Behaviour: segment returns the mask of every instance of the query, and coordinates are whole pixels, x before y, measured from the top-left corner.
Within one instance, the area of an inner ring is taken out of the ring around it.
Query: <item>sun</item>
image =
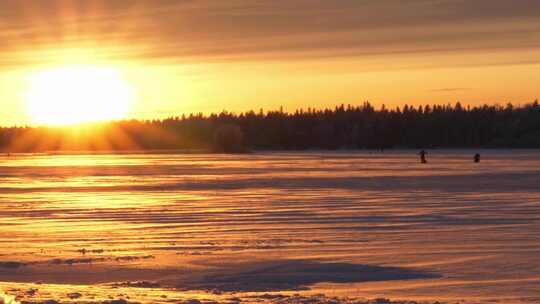
[[[135,97],[132,86],[127,82],[117,70],[105,67],[82,65],[71,65],[51,69],[35,73],[29,76],[27,89],[24,95],[28,111],[34,123],[50,125],[66,125],[111,120],[125,118]]]

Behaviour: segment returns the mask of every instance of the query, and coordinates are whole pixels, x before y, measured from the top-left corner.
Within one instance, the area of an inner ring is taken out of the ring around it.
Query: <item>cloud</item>
[[[54,60],[55,49],[72,48],[94,48],[98,57],[115,59],[158,60],[164,62],[232,60],[277,60],[337,57],[397,56],[403,54],[423,54],[517,51],[540,48],[540,2],[532,0],[413,0],[409,1],[391,0],[368,1],[354,0],[303,0],[281,1],[243,0],[217,1],[204,0],[196,1],[155,0],[151,1],[119,0],[113,1],[52,0],[8,0],[0,2],[0,52],[3,58],[0,62],[1,66],[17,66]],[[41,50],[54,50],[43,56]]]
[[[468,91],[473,89],[471,88],[440,88],[436,89],[433,89],[430,91],[435,92],[451,92]]]

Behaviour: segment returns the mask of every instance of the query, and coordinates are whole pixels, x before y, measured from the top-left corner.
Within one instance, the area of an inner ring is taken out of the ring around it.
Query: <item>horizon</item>
[[[282,109],[275,111],[223,112],[206,115],[202,113],[149,120],[131,119],[81,123],[73,125],[46,125],[35,127],[0,127],[0,150],[7,152],[81,151],[97,150],[102,151],[127,150],[197,150],[211,152],[244,153],[255,150],[297,150],[320,149],[326,150],[353,149],[436,148],[539,148],[540,144],[538,121],[540,117],[540,104],[536,101],[521,106],[507,105],[488,105],[468,107],[460,103],[443,105],[409,106],[390,108],[383,107],[375,108],[368,102],[356,106],[343,104],[334,108],[301,110],[287,113]]]

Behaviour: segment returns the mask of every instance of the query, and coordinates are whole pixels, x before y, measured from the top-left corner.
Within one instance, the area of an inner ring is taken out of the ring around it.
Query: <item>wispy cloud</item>
[[[179,1],[167,0],[141,1],[129,0],[106,1],[60,0],[7,0],[0,2],[0,52],[3,56],[0,65],[15,66],[51,60],[37,51],[46,49],[53,58],[55,49],[74,47],[93,48],[104,58],[158,60],[169,62],[187,60],[271,60],[340,57],[391,56],[402,54],[423,54],[485,52],[527,50],[540,48],[540,2],[532,0],[413,0],[409,1],[389,0],[369,1],[347,0],[326,1],[320,0],[269,1],[237,0],[226,1],[192,0]]]
[[[471,88],[436,88],[438,89],[433,89],[430,91],[435,92],[451,92],[468,91],[473,89]]]

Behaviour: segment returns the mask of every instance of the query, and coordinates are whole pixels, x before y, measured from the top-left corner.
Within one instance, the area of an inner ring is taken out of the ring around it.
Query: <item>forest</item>
[[[97,151],[184,150],[196,150],[220,152],[242,152],[258,150],[353,149],[432,148],[540,148],[540,104],[536,101],[522,106],[503,105],[462,106],[459,102],[454,105],[401,106],[390,109],[383,106],[377,109],[368,102],[358,105],[343,105],[330,109],[305,109],[289,113],[282,110],[235,113],[225,112],[207,115],[194,114],[157,120],[123,120],[76,126],[50,127],[0,127],[0,149],[4,152]]]

